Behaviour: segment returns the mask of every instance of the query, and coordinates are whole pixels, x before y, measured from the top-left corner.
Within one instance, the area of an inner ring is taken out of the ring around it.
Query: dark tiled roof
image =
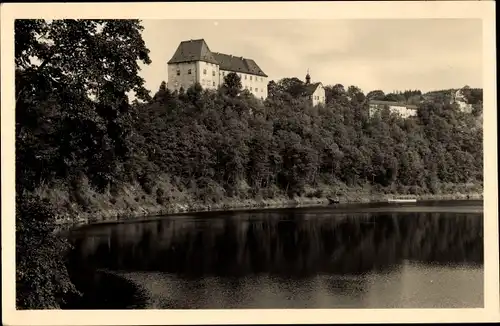
[[[216,64],[218,63],[203,38],[197,40],[193,40],[185,41],[181,42],[173,56],[168,62],[168,64],[176,63],[180,63],[194,61],[203,61]]]
[[[262,70],[255,62],[254,60],[241,57],[234,56],[215,52],[214,55],[220,66],[220,69],[229,71],[236,72],[251,74],[266,77],[268,77]]]
[[[317,88],[321,83],[319,82],[315,83],[313,83],[311,84],[305,85],[304,95],[307,96],[309,96],[313,94]]]
[[[372,100],[368,102],[370,103],[368,104],[382,105],[386,105],[401,106],[406,107],[412,109],[417,109],[417,107],[418,106],[404,103],[390,101]]]
[[[186,41],[181,42],[173,56],[168,62],[168,64],[196,61],[203,61],[220,65],[220,69],[236,72],[251,74],[266,77],[268,77],[256,63],[254,60],[220,53],[212,53],[203,38],[202,39]]]

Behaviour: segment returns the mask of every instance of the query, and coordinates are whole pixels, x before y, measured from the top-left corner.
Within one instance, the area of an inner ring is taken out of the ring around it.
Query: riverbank
[[[250,190],[244,195],[229,197],[223,193],[204,200],[199,200],[194,193],[184,189],[177,189],[169,185],[158,186],[156,191],[146,192],[138,185],[125,185],[119,191],[99,193],[87,186],[80,189],[75,193],[61,188],[51,189],[45,189],[40,194],[51,201],[58,208],[57,225],[64,228],[74,226],[99,223],[113,223],[132,220],[144,220],[164,215],[200,212],[283,208],[325,206],[329,204],[329,198],[335,198],[339,200],[339,204],[379,202],[386,202],[390,198],[409,195],[418,200],[481,200],[483,196],[482,187],[478,185],[444,185],[441,192],[436,194],[425,193],[411,194],[407,191],[390,191],[390,189],[375,189],[369,186],[348,187],[342,184],[307,187],[304,195],[291,198],[280,192],[275,190],[265,196],[261,192],[249,197]]]
[[[76,310],[87,309],[142,309],[149,308],[151,300],[149,292],[141,284],[119,274],[115,272],[106,270],[93,270],[86,268],[71,271],[73,282],[82,295],[73,297],[60,308],[65,309]]]

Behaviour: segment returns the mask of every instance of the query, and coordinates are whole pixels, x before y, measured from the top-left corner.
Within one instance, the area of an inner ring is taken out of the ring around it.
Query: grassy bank
[[[191,212],[291,207],[319,206],[328,204],[328,198],[334,197],[339,199],[341,203],[361,203],[386,201],[389,197],[404,195],[411,195],[420,200],[482,199],[482,186],[474,184],[441,184],[437,193],[431,193],[422,188],[412,187],[395,187],[389,188],[373,187],[369,185],[349,186],[339,182],[332,184],[319,184],[314,187],[307,187],[302,195],[295,196],[291,198],[277,188],[253,190],[244,183],[240,184],[235,195],[229,196],[224,189],[216,184],[209,185],[206,189],[187,189],[171,183],[168,176],[160,176],[152,187],[145,189],[138,184],[126,184],[107,190],[102,193],[96,191],[88,183],[84,182],[75,190],[65,186],[42,187],[38,190],[40,197],[49,199],[58,209],[57,224],[82,224],[119,221],[130,219],[141,219],[155,216]]]

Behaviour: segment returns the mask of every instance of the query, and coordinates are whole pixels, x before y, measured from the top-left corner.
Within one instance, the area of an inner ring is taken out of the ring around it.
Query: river
[[[149,294],[144,308],[173,309],[271,308],[275,309],[292,308],[462,308],[483,307],[483,203],[479,201],[443,201],[405,205],[373,204],[249,211],[212,212],[167,216],[152,221],[94,225],[77,228],[68,234],[75,248],[69,255],[69,264],[72,277],[81,279],[85,273],[98,270],[107,270],[139,286]],[[108,293],[93,294],[81,308],[124,308],[125,291],[113,288],[107,281]],[[108,304],[100,303],[106,295]],[[86,291],[87,282],[79,288]]]

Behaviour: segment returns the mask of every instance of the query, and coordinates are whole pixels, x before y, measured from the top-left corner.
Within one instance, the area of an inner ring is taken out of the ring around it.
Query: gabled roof
[[[218,62],[220,66],[220,69],[235,72],[244,73],[266,77],[268,77],[262,70],[255,62],[254,60],[241,57],[238,57],[221,53],[216,52],[213,53],[215,58]]]
[[[382,105],[384,105],[401,106],[413,109],[415,109],[418,107],[415,105],[398,102],[390,101],[374,100],[369,101],[369,104]]]
[[[319,85],[321,85],[321,83],[319,82],[316,83],[308,84],[305,85],[304,95],[307,96],[309,96],[313,94],[316,90]]]
[[[216,64],[218,63],[209,48],[204,39],[194,40],[184,41],[180,43],[176,51],[173,56],[168,62],[168,64],[179,63],[194,61],[203,61]]]

